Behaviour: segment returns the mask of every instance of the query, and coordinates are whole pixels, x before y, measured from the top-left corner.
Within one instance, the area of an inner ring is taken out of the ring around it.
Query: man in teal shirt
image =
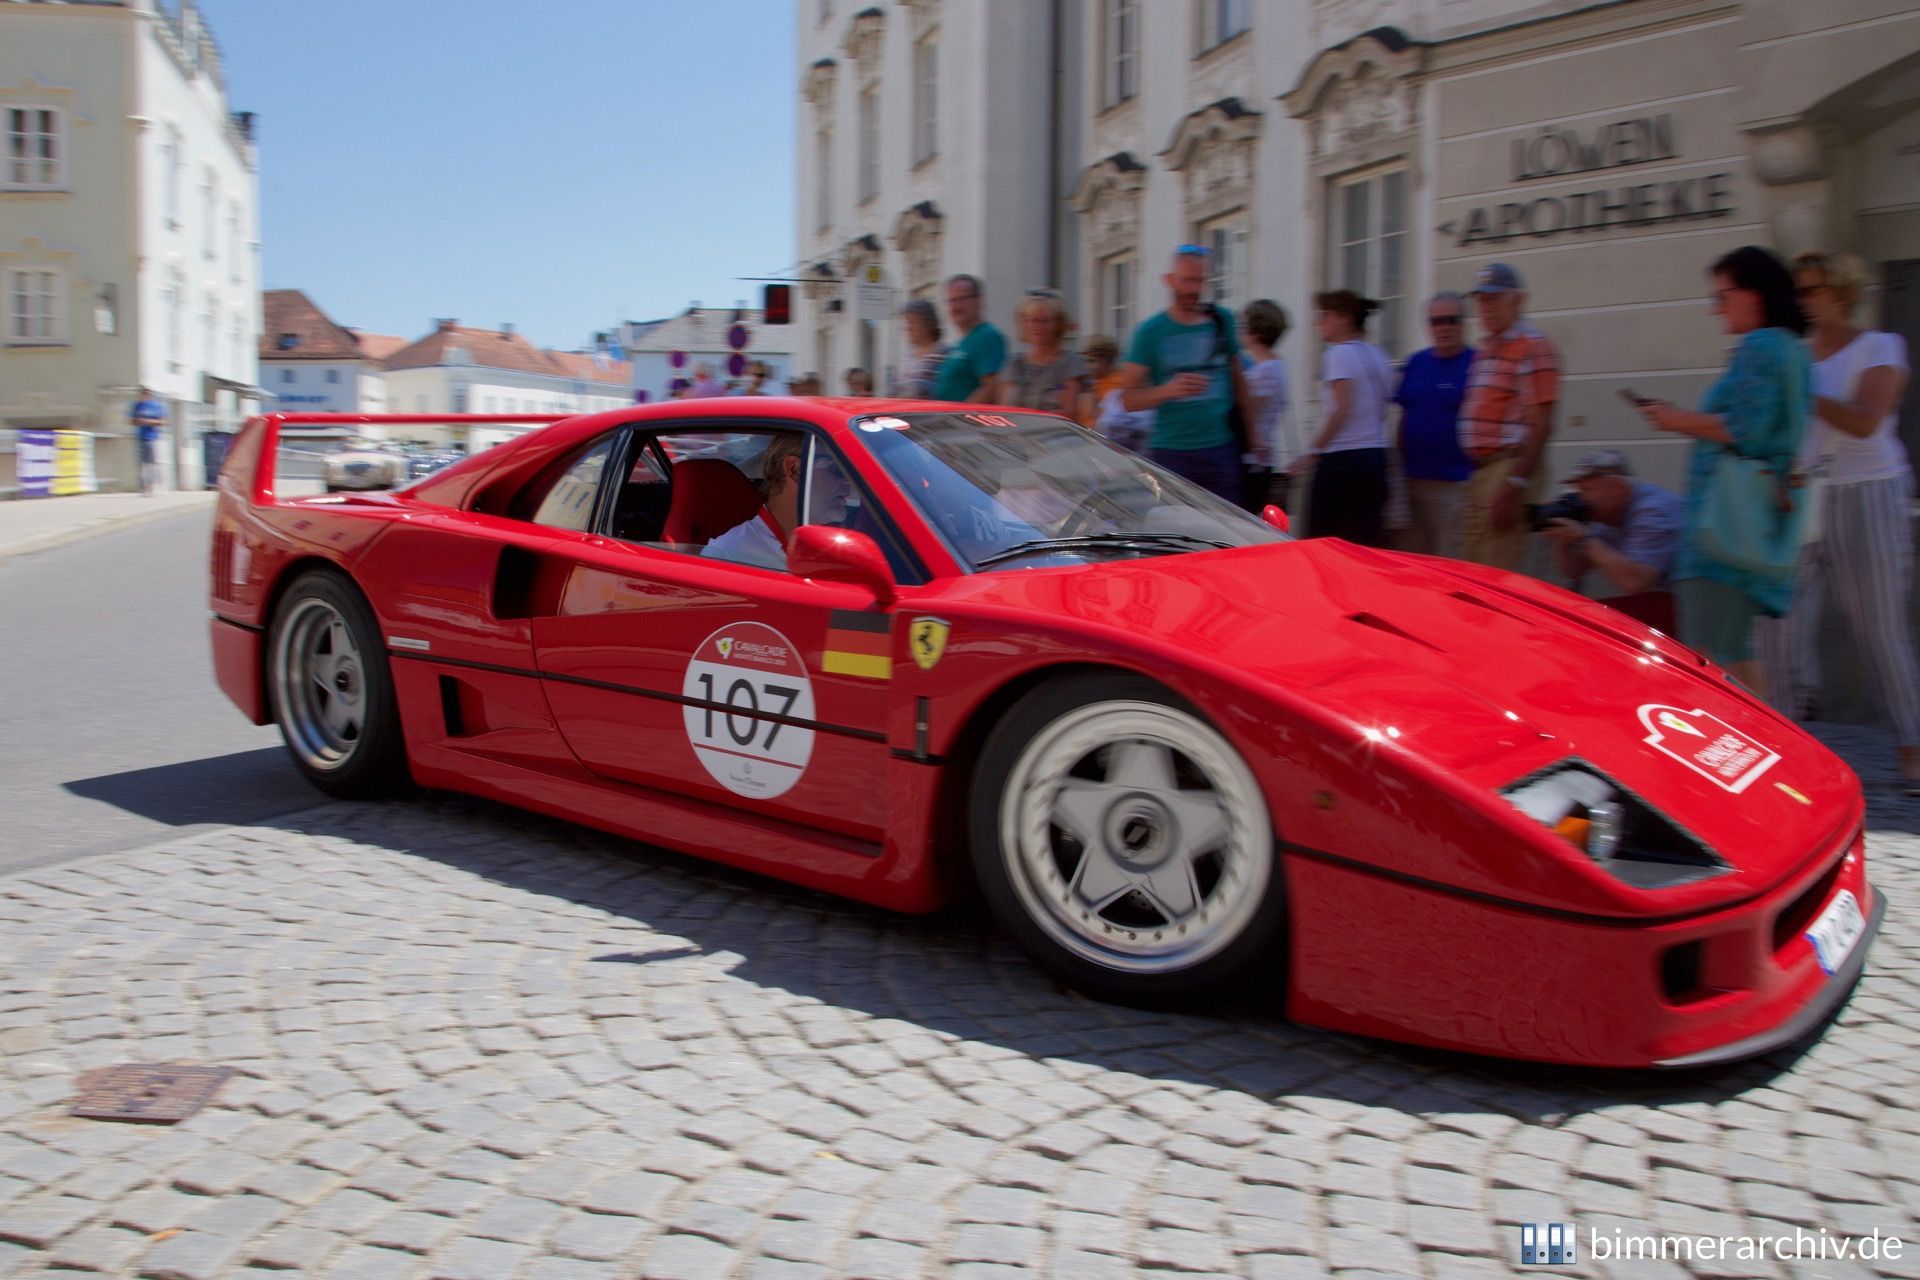
[[[1241,492],[1241,444],[1230,425],[1229,410],[1238,404],[1244,422],[1252,423],[1232,315],[1202,301],[1210,252],[1205,246],[1187,245],[1177,249],[1164,279],[1173,299],[1168,309],[1143,321],[1135,330],[1120,374],[1124,408],[1133,412],[1152,410],[1155,416],[1147,454],[1156,463],[1237,505]]]
[[[981,282],[973,275],[956,274],[946,282],[946,295],[951,322],[955,330],[961,335],[942,364],[931,391],[931,399],[959,402],[987,400],[991,393],[992,379],[1006,359],[1006,341],[997,327],[982,321],[983,299]]]

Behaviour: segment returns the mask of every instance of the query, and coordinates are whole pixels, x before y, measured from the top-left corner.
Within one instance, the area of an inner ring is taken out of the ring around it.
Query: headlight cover
[[[1706,844],[1589,763],[1572,756],[1507,785],[1500,794],[1518,809],[1558,834],[1617,879],[1638,888],[1653,889],[1691,883],[1729,872],[1732,867]]]

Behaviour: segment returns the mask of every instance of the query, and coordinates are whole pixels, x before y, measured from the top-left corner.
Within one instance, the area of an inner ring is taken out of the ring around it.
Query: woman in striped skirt
[[[1898,410],[1910,373],[1905,344],[1898,335],[1858,328],[1851,317],[1867,282],[1865,266],[1851,254],[1802,253],[1792,261],[1799,300],[1810,322],[1808,340],[1815,363],[1816,420],[1799,457],[1804,468],[1825,478],[1819,536],[1803,550],[1791,613],[1759,636],[1771,699],[1785,714],[1805,714],[1818,684],[1815,644],[1824,592],[1833,593],[1864,665],[1879,712],[1894,736],[1908,793],[1920,796],[1920,685],[1910,627],[1913,580],[1913,471],[1898,432]]]

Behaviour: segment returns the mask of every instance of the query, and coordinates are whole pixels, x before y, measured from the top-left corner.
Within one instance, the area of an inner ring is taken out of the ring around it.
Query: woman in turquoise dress
[[[1704,495],[1722,451],[1729,448],[1745,457],[1766,459],[1781,477],[1790,473],[1812,411],[1812,369],[1801,335],[1807,329],[1786,264],[1765,248],[1747,246],[1727,254],[1713,264],[1714,307],[1729,333],[1741,337],[1725,371],[1709,391],[1699,411],[1685,410],[1664,401],[1641,401],[1641,412],[1656,429],[1695,438],[1688,472],[1687,525],[1674,572],[1680,639],[1727,669],[1737,679],[1765,696],[1750,637],[1755,616],[1782,617],[1792,597],[1792,573],[1776,577],[1734,567],[1711,557],[1700,546],[1699,528]]]

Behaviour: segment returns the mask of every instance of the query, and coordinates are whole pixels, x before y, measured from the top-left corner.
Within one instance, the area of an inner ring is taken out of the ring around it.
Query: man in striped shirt
[[[1472,365],[1459,425],[1461,447],[1476,465],[1467,482],[1464,509],[1464,558],[1485,565],[1519,571],[1526,557],[1528,528],[1521,516],[1524,503],[1538,501],[1542,492],[1544,454],[1559,396],[1560,358],[1556,346],[1522,316],[1527,296],[1518,272],[1506,263],[1493,263],[1479,269],[1471,290],[1484,335]]]

